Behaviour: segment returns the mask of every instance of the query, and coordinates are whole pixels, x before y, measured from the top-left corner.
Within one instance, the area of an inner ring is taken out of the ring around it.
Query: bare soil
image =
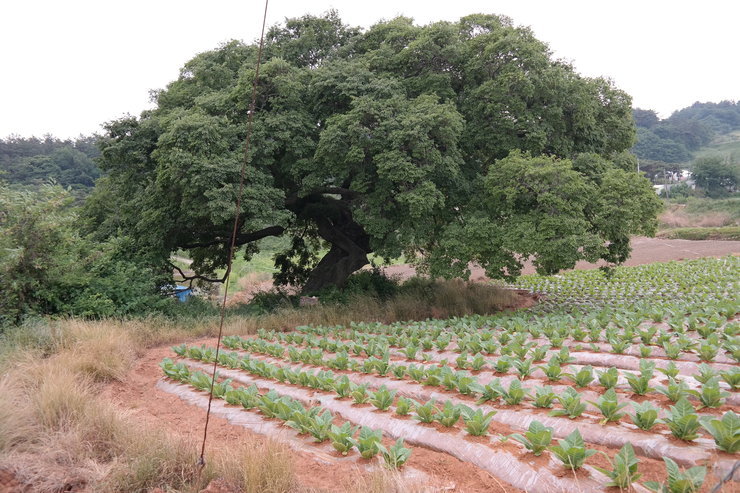
[[[105,389],[103,396],[123,408],[130,410],[140,419],[186,437],[201,440],[205,415],[202,409],[188,404],[175,395],[160,390],[156,385],[162,374],[158,364],[164,357],[172,357],[173,353],[168,345],[149,350],[137,362],[125,381],[112,383]],[[521,491],[508,485],[504,488],[499,480],[479,468],[442,453],[415,447],[409,466],[428,475],[427,487],[432,491],[489,492],[519,493]],[[293,455],[293,463],[297,480],[303,488],[334,492],[348,491],[350,485],[346,482],[357,475],[358,464],[352,462],[327,464],[317,460],[310,453],[297,451]],[[263,441],[265,437],[238,426],[230,425],[226,419],[212,416],[209,423],[208,442],[211,447],[222,447],[237,446],[246,440]],[[198,340],[198,343],[215,344],[215,339]]]
[[[634,266],[658,262],[665,262],[706,257],[721,257],[727,255],[740,255],[740,241],[723,241],[715,240],[693,241],[689,240],[634,237],[631,243],[633,250],[631,256],[623,265]],[[415,275],[415,268],[407,264],[385,266],[380,269],[389,276],[397,276],[404,280]],[[477,266],[471,266],[471,274],[470,279],[481,281],[486,279],[484,270]],[[575,270],[585,270],[598,268],[606,263],[602,262],[594,264],[583,261],[576,264]],[[535,274],[535,269],[531,262],[526,262],[522,271],[522,275]]]

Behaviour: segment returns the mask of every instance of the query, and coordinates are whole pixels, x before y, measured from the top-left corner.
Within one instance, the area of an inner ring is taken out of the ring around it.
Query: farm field
[[[736,414],[740,406],[740,321],[740,258],[734,256],[618,268],[608,278],[601,270],[575,271],[552,277],[525,276],[514,286],[543,295],[541,303],[529,309],[495,315],[389,324],[363,323],[331,327],[305,326],[282,332],[260,330],[255,336],[226,336],[217,357],[214,338],[150,351],[134,376],[160,395],[172,419],[193,424],[207,405],[213,361],[219,369],[212,410],[217,422],[211,447],[238,430],[274,437],[290,446],[311,476],[309,486],[340,492],[345,488],[334,478],[387,467],[399,471],[400,480],[422,491],[603,491],[611,485],[632,486],[635,490],[708,491],[733,472],[740,448],[740,423]],[[737,491],[737,483],[731,480],[717,491]]]

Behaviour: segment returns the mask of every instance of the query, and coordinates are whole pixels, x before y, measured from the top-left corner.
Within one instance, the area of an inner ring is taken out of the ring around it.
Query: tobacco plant
[[[558,444],[548,448],[558,459],[562,461],[565,466],[574,469],[579,469],[584,463],[587,458],[597,453],[597,450],[587,449],[580,433],[577,428],[563,440],[558,440]]]
[[[631,484],[637,481],[642,476],[637,471],[637,467],[639,462],[632,446],[628,441],[615,456],[613,461],[610,461],[612,469],[610,470],[594,466],[594,468],[606,475],[612,480],[604,485],[607,487],[616,487],[623,491],[628,490]]]
[[[362,427],[357,439],[352,438],[350,439],[352,443],[358,450],[363,458],[367,459],[371,458],[380,452],[382,434],[382,430],[374,430],[368,427]]]
[[[393,403],[394,398],[396,394],[396,390],[390,391],[383,385],[376,391],[371,393],[369,399],[370,403],[377,408],[383,411],[387,410]]]
[[[577,372],[572,375],[565,375],[565,377],[574,382],[577,387],[582,388],[587,387],[594,379],[593,369],[590,365],[583,367]]]
[[[654,426],[658,418],[658,414],[659,410],[649,402],[645,402],[641,404],[631,403],[635,410],[635,414],[629,415],[633,423],[640,429],[648,431]]]
[[[619,373],[616,367],[611,367],[606,370],[601,372],[597,372],[599,383],[603,386],[608,389],[616,387],[618,380]]]
[[[563,409],[555,409],[549,412],[549,416],[567,416],[572,419],[573,419],[581,415],[586,409],[586,404],[582,403],[580,399],[581,397],[579,393],[569,386],[565,390],[561,396],[557,396],[556,398],[563,407]]]
[[[332,442],[332,446],[343,455],[347,455],[349,451],[354,445],[352,438],[357,431],[359,427],[352,427],[351,422],[345,422],[340,428],[335,425],[331,425],[328,435]]]
[[[484,414],[481,409],[474,410],[466,405],[460,405],[462,412],[466,430],[470,435],[477,436],[482,436],[487,435],[490,424],[497,411],[490,411]]]
[[[384,447],[383,445],[379,443],[378,447],[382,455],[387,466],[392,469],[397,469],[407,462],[411,455],[411,449],[404,447],[404,442],[403,438],[399,438],[394,445],[389,448]]]
[[[452,427],[459,421],[462,411],[460,407],[454,404],[449,400],[447,400],[444,405],[434,416],[434,420],[438,421],[441,424],[446,427]]]
[[[648,489],[658,493],[697,493],[701,487],[704,481],[706,473],[706,466],[696,466],[684,471],[682,471],[676,463],[671,458],[663,457],[667,471],[667,479],[665,483],[651,481],[644,484]]]
[[[397,415],[402,416],[407,416],[410,412],[418,403],[412,399],[403,397],[399,397],[396,403],[396,407],[395,411]]]
[[[675,406],[670,406],[670,412],[668,417],[659,421],[666,424],[674,436],[682,440],[689,441],[693,440],[699,436],[696,432],[700,425],[697,414],[696,416],[693,406],[686,399],[682,399],[677,402]]]
[[[714,377],[702,385],[701,391],[693,390],[686,391],[699,399],[702,405],[701,407],[706,407],[713,408],[720,407],[724,402],[726,397],[731,394],[720,389],[718,377]]]
[[[535,387],[535,395],[533,399],[533,403],[535,407],[542,408],[551,408],[553,405],[553,403],[556,399],[556,395],[553,391],[552,387],[548,386],[542,387]]]
[[[601,422],[602,425],[613,421],[618,421],[626,414],[618,412],[629,404],[625,403],[619,403],[614,388],[609,388],[596,402],[588,401],[587,402],[598,408],[604,417],[604,418]]]
[[[720,450],[733,454],[740,451],[740,417],[732,411],[728,411],[719,419],[712,416],[704,416],[699,419],[701,426],[711,434]]]
[[[553,428],[544,426],[543,424],[536,420],[531,422],[527,432],[523,435],[515,433],[516,434],[509,435],[509,437],[521,443],[536,456],[540,456],[545,449],[550,445],[552,438]]]

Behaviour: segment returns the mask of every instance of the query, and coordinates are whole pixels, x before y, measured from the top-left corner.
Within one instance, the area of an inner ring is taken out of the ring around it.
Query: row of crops
[[[645,482],[648,488],[664,491],[698,491],[709,472],[716,480],[733,468],[740,445],[740,420],[736,413],[740,395],[740,336],[738,289],[740,259],[730,257],[617,269],[608,277],[601,271],[575,272],[560,276],[523,278],[518,285],[545,293],[548,301],[537,309],[496,315],[392,324],[355,323],[348,327],[299,327],[290,332],[261,331],[254,337],[228,336],[218,357],[214,347],[181,345],[173,348],[177,361],[167,358],[161,365],[167,377],[201,390],[210,391],[210,377],[202,371],[215,362],[221,368],[213,394],[231,405],[281,420],[299,435],[330,444],[341,455],[382,456],[389,467],[398,468],[408,461],[415,445],[440,450],[481,467],[518,488],[539,491],[573,486],[556,472],[530,466],[499,446],[511,441],[535,456],[547,454],[568,469],[590,471],[577,485],[581,490],[597,490],[609,485],[625,488],[639,479],[639,460],[664,459],[666,474],[657,482]],[[609,467],[590,467],[593,455],[607,455]],[[485,437],[484,442],[469,443],[466,437]],[[503,460],[512,473],[500,471]],[[498,433],[488,431],[495,422]]]

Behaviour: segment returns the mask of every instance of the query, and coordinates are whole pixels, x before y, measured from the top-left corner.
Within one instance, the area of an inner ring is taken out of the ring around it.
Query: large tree
[[[635,162],[627,153],[635,136],[630,97],[607,80],[580,77],[568,63],[553,59],[547,46],[525,28],[514,27],[508,18],[491,15],[472,15],[455,22],[438,22],[422,27],[403,17],[377,24],[365,31],[343,25],[334,11],[320,17],[305,16],[269,30],[258,87],[253,136],[236,242],[250,256],[261,238],[284,235],[291,238],[289,249],[276,257],[281,281],[303,284],[305,293],[344,283],[350,274],[367,264],[370,252],[389,259],[404,255],[435,275],[466,275],[469,261],[479,262],[492,277],[517,275],[522,257],[532,256],[543,273],[570,267],[579,259],[622,261],[629,255],[629,235],[653,231],[658,204],[648,182],[635,173]],[[101,166],[107,173],[88,205],[88,217],[101,236],[125,233],[136,240],[136,247],[166,262],[173,250],[189,250],[195,271],[207,277],[227,262],[257,47],[233,41],[189,60],[176,80],[155,95],[156,109],[110,123],[102,144]]]

